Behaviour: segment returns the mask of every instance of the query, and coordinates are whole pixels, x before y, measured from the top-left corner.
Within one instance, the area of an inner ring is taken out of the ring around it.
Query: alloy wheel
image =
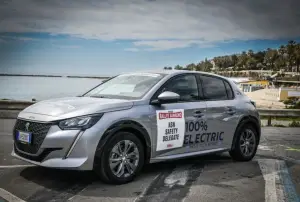
[[[255,150],[256,143],[256,139],[255,135],[253,131],[249,129],[246,129],[242,134],[240,140],[240,148],[243,155],[247,157],[252,155]]]
[[[134,173],[138,165],[139,161],[139,151],[137,145],[133,142],[129,140],[123,140],[119,142],[112,148],[112,149],[109,156],[109,165],[112,172],[115,176],[120,177],[128,177]]]

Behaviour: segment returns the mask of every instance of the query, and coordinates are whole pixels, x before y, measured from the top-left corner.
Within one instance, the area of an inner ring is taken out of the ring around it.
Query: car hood
[[[32,117],[42,117],[38,115],[44,115],[53,118],[48,118],[47,120],[61,119],[92,114],[99,113],[107,112],[111,111],[124,110],[131,108],[133,105],[132,101],[116,99],[99,98],[83,97],[68,97],[66,98],[52,99],[38,102],[24,109],[19,115],[19,117],[28,118],[29,114]]]

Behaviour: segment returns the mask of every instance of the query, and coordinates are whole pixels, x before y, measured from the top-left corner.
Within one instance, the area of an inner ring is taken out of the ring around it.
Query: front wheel
[[[117,184],[123,184],[132,181],[139,172],[143,166],[144,162],[144,149],[142,143],[137,136],[131,133],[127,132],[118,132],[118,133],[113,135],[113,136],[104,146],[103,152],[100,159],[102,162],[95,167],[95,172],[100,176],[102,180],[108,183]]]
[[[237,137],[235,142],[234,149],[229,152],[231,157],[235,160],[240,161],[250,161],[255,155],[257,150],[258,144],[258,135],[255,129],[252,125],[248,124],[244,124],[238,128],[236,132],[237,132]]]

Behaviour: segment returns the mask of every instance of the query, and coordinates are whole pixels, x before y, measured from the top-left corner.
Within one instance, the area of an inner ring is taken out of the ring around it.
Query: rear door
[[[239,118],[236,107],[238,103],[236,99],[234,98],[234,94],[230,85],[225,79],[216,76],[206,75],[200,75],[200,77],[203,93],[204,99],[207,105],[207,141],[210,142],[209,149],[223,148],[227,148],[231,147],[232,140]]]
[[[165,91],[170,91],[180,95],[180,102],[163,104],[159,106],[155,105],[150,105],[151,114],[150,119],[152,123],[152,157],[175,155],[176,154],[187,153],[200,150],[198,149],[200,148],[191,146],[200,141],[199,136],[197,139],[195,135],[205,128],[204,126],[206,111],[206,103],[200,99],[202,97],[198,80],[195,74],[189,73],[175,76],[166,82],[156,93],[152,99],[156,99],[159,94]]]

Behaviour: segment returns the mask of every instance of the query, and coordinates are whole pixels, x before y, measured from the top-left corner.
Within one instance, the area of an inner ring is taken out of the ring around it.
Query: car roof
[[[171,75],[177,75],[187,73],[193,73],[207,75],[215,76],[221,78],[228,80],[230,79],[227,77],[222,76],[217,74],[201,71],[182,70],[167,70],[161,69],[163,70],[148,70],[148,71],[146,70],[130,72],[129,74],[132,73],[150,73],[154,74]]]

